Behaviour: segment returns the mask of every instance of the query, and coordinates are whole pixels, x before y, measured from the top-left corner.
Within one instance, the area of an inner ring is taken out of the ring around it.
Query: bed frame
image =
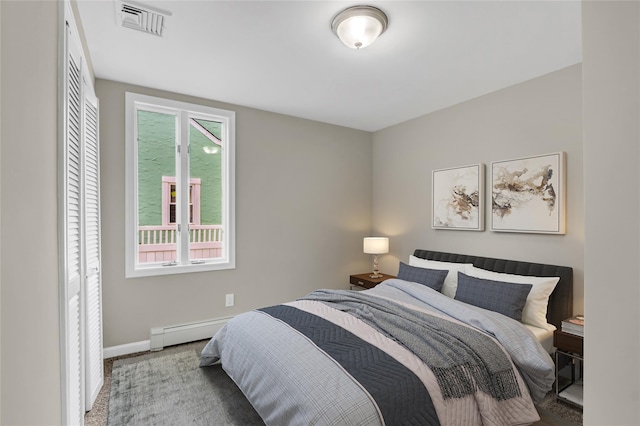
[[[476,267],[487,270],[502,273],[506,273],[529,276],[551,276],[561,278],[550,297],[547,312],[548,321],[560,329],[562,320],[571,317],[573,313],[573,269],[569,267],[542,264],[519,261],[491,258],[469,255],[448,253],[421,249],[416,249],[413,255],[419,258],[438,261],[457,263],[471,263]]]

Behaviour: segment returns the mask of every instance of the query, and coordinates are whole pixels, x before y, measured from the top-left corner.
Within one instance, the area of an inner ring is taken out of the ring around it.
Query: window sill
[[[221,270],[235,269],[235,262],[226,260],[228,261],[218,261],[185,265],[163,266],[157,264],[146,266],[139,266],[136,268],[127,268],[126,274],[126,278],[134,278],[152,276],[168,275],[189,273],[214,271]]]

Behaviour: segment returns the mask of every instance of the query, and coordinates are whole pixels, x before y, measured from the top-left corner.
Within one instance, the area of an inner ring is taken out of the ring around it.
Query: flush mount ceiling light
[[[387,29],[388,23],[388,19],[385,13],[379,9],[371,6],[354,6],[346,9],[337,14],[332,21],[332,30],[345,45],[351,48],[356,49],[364,48],[372,43]]]

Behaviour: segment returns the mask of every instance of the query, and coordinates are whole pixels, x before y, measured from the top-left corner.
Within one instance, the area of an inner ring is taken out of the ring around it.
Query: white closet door
[[[73,43],[74,35],[71,28],[67,26],[67,53],[66,57],[67,75],[65,93],[66,97],[65,174],[65,219],[65,244],[66,272],[64,293],[66,298],[65,327],[65,354],[67,413],[67,424],[76,425],[83,425],[84,409],[83,358],[82,351],[83,344],[82,329],[82,256],[82,207],[82,89],[81,66],[82,60],[77,43]]]
[[[64,71],[61,85],[64,95],[61,100],[62,121],[61,125],[60,174],[60,265],[61,353],[63,377],[62,423],[68,425],[83,425],[85,412],[91,408],[103,384],[101,280],[100,267],[100,253],[98,105],[91,82],[86,75],[87,66],[69,3],[65,1],[61,6],[64,10],[65,21],[64,32]]]
[[[85,268],[85,348],[85,410],[90,410],[103,384],[103,361],[101,283],[100,226],[99,163],[98,114],[98,101],[88,87],[85,87],[84,118],[84,214]]]

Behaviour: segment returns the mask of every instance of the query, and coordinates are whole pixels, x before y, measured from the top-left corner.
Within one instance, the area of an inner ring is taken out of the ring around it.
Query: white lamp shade
[[[385,31],[388,23],[386,15],[379,9],[369,6],[354,6],[339,13],[334,19],[332,23],[333,30],[342,42],[347,46],[354,49],[358,49],[366,47],[375,41],[377,37]]]
[[[385,237],[366,237],[363,241],[363,252],[367,254],[385,254],[389,252],[389,239]]]
[[[341,41],[347,46],[351,48],[364,48],[371,44],[382,32],[382,26],[379,21],[371,17],[363,16],[356,16],[347,19],[340,24],[337,29],[337,34]]]

